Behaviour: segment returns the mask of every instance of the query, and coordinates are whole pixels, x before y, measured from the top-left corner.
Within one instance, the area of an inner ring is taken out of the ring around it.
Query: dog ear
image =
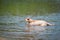
[[[31,19],[29,18],[24,19],[27,21],[28,21]]]
[[[31,20],[29,18],[26,20]]]

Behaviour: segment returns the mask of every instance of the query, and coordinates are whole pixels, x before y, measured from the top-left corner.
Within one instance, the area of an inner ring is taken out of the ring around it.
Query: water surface
[[[54,13],[47,15],[41,15],[43,16],[39,15],[35,16],[37,15],[31,15],[17,16],[10,16],[12,15],[8,16],[0,16],[0,40],[60,40],[60,13]],[[32,30],[29,32],[25,32],[25,30],[27,30],[25,19],[26,18],[29,17],[33,19],[35,19],[39,20],[37,19],[41,20],[39,19],[45,20],[53,24],[56,24],[53,26],[39,27],[37,26],[31,27],[35,29],[33,30]]]

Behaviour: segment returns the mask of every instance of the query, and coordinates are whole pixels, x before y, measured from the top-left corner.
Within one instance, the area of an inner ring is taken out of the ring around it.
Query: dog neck
[[[32,21],[28,21],[28,23],[36,22],[32,20],[30,20]]]

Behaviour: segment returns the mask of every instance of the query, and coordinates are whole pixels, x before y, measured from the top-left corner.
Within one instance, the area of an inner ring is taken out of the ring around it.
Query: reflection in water
[[[60,38],[59,39],[60,35],[59,32],[60,34],[60,26],[59,28],[60,24],[59,21],[60,23],[60,14],[53,14],[55,15],[43,16],[33,16],[32,19],[43,19],[51,23],[55,23],[57,25],[53,26],[48,26],[44,27],[36,26],[31,26],[29,29],[26,25],[26,23],[24,19],[28,16],[24,17],[12,16],[7,17],[9,16],[0,16],[0,40],[59,40]],[[29,30],[29,32],[28,32],[24,30]]]

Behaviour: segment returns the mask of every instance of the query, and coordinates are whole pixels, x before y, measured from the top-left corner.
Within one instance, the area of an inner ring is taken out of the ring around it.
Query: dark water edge
[[[60,40],[60,13],[50,13],[52,14],[42,15],[29,15],[19,16],[15,16],[11,15],[7,16],[6,15],[4,16],[0,16],[0,40]],[[26,25],[25,18],[28,18],[26,17],[31,17],[29,18],[40,20],[40,19],[48,21],[48,22],[56,25],[52,26],[41,27],[35,26],[31,28],[33,28],[36,30],[31,30],[31,32],[27,32],[23,31],[26,30]],[[38,30],[37,31],[37,29],[38,29]]]

